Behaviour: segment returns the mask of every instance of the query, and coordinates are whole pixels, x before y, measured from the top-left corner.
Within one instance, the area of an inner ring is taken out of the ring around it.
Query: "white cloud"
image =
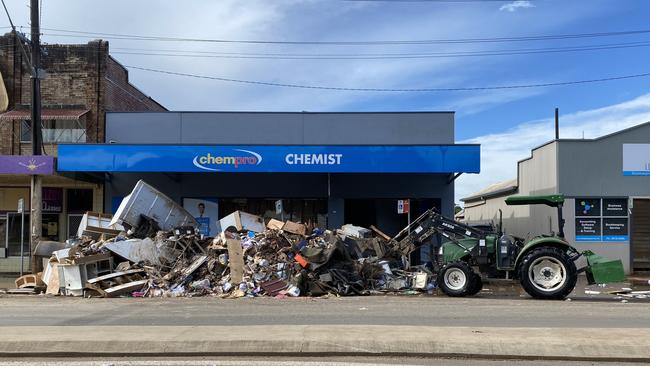
[[[495,106],[502,105],[509,103],[543,94],[547,91],[542,88],[530,88],[528,89],[521,89],[499,90],[484,91],[478,92],[470,96],[462,97],[451,101],[446,109],[457,111],[456,117],[467,116],[481,112]],[[526,84],[529,82],[520,82],[514,81],[513,84]]]
[[[459,142],[466,143],[481,144],[481,174],[464,174],[457,180],[456,189],[456,201],[491,184],[516,177],[517,161],[529,157],[532,149],[554,138],[554,125],[553,118],[526,122],[504,132],[486,135]],[[650,121],[650,94],[645,94],[629,101],[592,110],[580,111],[560,117],[560,138],[596,138],[619,130]]]
[[[535,6],[534,4],[527,0],[517,0],[510,3],[502,5],[498,10],[503,11],[514,12],[520,9],[529,8],[534,8]]]
[[[528,33],[545,33],[602,12],[602,7],[594,6],[586,8],[567,4],[566,10],[540,23],[494,11],[493,6],[445,6],[423,2],[404,4],[371,2],[344,2],[325,0],[242,1],[236,0],[207,1],[193,0],[174,2],[115,0],[108,2],[81,0],[67,0],[63,2],[44,1],[42,23],[44,28],[66,29],[139,35],[172,36],[187,38],[292,40],[330,40],[443,39],[469,37],[509,35],[525,26]],[[505,44],[364,46],[344,47],[193,43],[189,42],[141,42],[113,39],[109,43],[114,56],[123,64],[166,70],[237,79],[329,86],[406,88],[475,85],[509,83],[527,78],[517,67],[527,56],[510,57],[353,60],[293,60],[194,58],[117,54],[119,47],[146,49],[170,49],[194,51],[274,53],[414,53],[502,50]],[[421,110],[433,104],[458,109],[460,114],[470,114],[532,95],[510,93],[424,94],[394,94],[295,89],[248,85],[149,73],[131,69],[130,76],[134,84],[172,110],[221,110],[324,111],[364,109],[365,105],[381,105],[379,101],[394,97],[416,102],[395,105],[395,109]],[[8,2],[9,10],[17,24],[28,25],[29,13],[24,0]],[[93,38],[55,37],[52,30],[44,30],[44,42],[83,43]],[[511,70],[507,75],[493,73],[494,69]],[[535,16],[545,16],[541,10]]]

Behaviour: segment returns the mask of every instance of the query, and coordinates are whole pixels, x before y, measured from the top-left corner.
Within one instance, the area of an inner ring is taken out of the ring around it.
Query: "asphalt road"
[[[624,303],[611,297],[600,299],[581,298],[570,301],[544,301],[515,297],[494,297],[450,298],[442,296],[381,296],[334,298],[294,298],[288,299],[260,298],[245,298],[230,300],[211,298],[185,298],[145,299],[139,298],[93,299],[37,296],[0,297],[0,326],[105,326],[128,325],[156,326],[273,325],[406,325],[492,327],[610,328],[650,328],[650,299],[633,301]]]
[[[309,357],[299,358],[235,358],[223,357],[221,358],[200,358],[118,359],[109,358],[105,359],[79,360],[34,359],[28,360],[23,359],[0,361],[0,366],[146,366],[232,366],[236,365],[259,366],[334,366],[353,365],[357,366],[378,365],[429,365],[452,366],[466,366],[470,364],[474,366],[557,366],[563,365],[574,366],[607,365],[639,365],[639,363],[585,362],[574,362],[561,360],[553,361],[547,361],[537,360],[533,361],[519,360],[492,360],[432,358],[398,358],[386,357],[382,358],[372,357],[338,357],[316,358]]]

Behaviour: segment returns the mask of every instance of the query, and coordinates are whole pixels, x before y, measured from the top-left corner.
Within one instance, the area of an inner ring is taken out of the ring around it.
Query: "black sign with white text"
[[[628,218],[603,218],[603,241],[626,241],[629,239],[628,230]]]
[[[628,216],[628,200],[625,198],[615,198],[613,199],[603,199],[602,216]]]
[[[601,241],[602,238],[601,233],[601,218],[575,218],[576,237],[576,241]]]

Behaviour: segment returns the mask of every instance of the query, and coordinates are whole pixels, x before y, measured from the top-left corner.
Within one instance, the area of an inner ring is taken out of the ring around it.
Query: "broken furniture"
[[[156,221],[161,230],[167,231],[182,226],[191,226],[198,227],[198,224],[193,216],[177,203],[140,179],[136,184],[132,192],[123,199],[115,214],[109,224],[112,226],[116,224],[127,224],[131,227],[136,227],[141,220],[141,216],[145,216]]]
[[[118,235],[118,234],[125,229],[117,223],[111,226],[112,215],[93,212],[86,212],[83,216],[77,232],[77,237],[81,238],[84,236],[89,237],[95,240],[112,238]]]

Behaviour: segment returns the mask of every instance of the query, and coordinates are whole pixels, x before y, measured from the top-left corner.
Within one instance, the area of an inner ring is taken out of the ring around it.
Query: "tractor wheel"
[[[475,278],[476,275],[468,264],[462,261],[456,261],[448,264],[443,267],[440,272],[437,279],[438,287],[447,295],[453,297],[461,297],[469,295],[471,290],[474,286]]]
[[[571,293],[575,286],[577,281],[577,273],[576,266],[567,254],[563,250],[552,247],[543,247],[533,250],[524,257],[519,272],[521,284],[525,291],[534,298],[541,299],[563,299]]]
[[[480,275],[474,273],[474,277],[471,283],[471,286],[468,292],[468,295],[471,296],[478,294],[482,289],[483,287],[483,283]]]

